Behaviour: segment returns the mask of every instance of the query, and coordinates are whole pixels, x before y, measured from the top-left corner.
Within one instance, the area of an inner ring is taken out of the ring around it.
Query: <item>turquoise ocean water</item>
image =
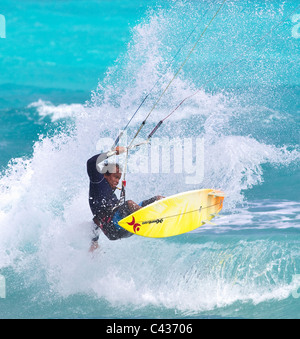
[[[186,97],[197,92],[170,117],[155,134],[156,140],[203,140],[204,152],[194,148],[191,167],[179,173],[173,170],[165,171],[161,163],[158,170],[145,171],[151,148],[144,147],[130,154],[127,178],[127,198],[139,201],[155,194],[169,195],[188,190],[211,187],[224,190],[227,195],[222,213],[215,221],[217,225],[206,225],[188,234],[165,239],[149,239],[136,236],[126,240],[111,242],[100,236],[100,250],[92,256],[88,253],[91,219],[88,203],[88,179],[86,173],[86,160],[101,150],[104,141],[113,141],[158,79],[157,85],[130,125],[127,134],[129,141],[218,9],[222,1],[195,0],[177,1],[99,0],[41,1],[1,0],[0,12],[5,18],[6,37],[0,40],[0,318],[300,318],[300,273],[299,78],[300,4],[298,0],[276,1],[227,1],[206,31],[183,68],[153,111],[139,137],[145,138],[155,125],[175,108]],[[202,160],[201,180],[188,180],[198,158]]]

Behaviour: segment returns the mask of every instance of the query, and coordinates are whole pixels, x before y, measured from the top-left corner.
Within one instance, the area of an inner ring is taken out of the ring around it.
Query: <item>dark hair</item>
[[[119,172],[122,172],[122,170],[121,166],[117,163],[105,163],[101,170],[101,173],[104,175],[109,176],[113,173],[116,173],[115,168],[117,168]]]

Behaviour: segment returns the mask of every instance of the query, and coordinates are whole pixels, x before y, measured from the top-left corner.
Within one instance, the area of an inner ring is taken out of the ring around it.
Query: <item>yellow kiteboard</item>
[[[210,223],[210,220],[214,218],[221,210],[223,206],[223,201],[225,196],[223,192],[211,189],[198,190],[190,191],[178,194],[156,201],[149,205],[144,207],[123,219],[119,221],[119,225],[130,232],[141,236],[157,238],[168,237],[177,235],[191,231],[201,226],[206,223]]]

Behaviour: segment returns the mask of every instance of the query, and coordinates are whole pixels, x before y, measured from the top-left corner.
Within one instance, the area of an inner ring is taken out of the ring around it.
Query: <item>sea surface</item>
[[[62,1],[22,0],[0,0],[1,30],[0,47],[0,318],[201,318],[300,318],[300,209],[299,132],[300,0],[242,0],[223,1],[193,0],[113,0],[66,0]],[[92,225],[88,201],[87,159],[103,150],[107,151],[148,93],[149,95],[128,126],[123,144],[129,143],[144,119],[151,112],[136,141],[143,141],[159,121],[175,110],[155,133],[152,144],[134,149],[128,154],[127,199],[139,201],[158,194],[167,196],[194,189],[212,188],[226,192],[222,213],[212,221],[217,225],[205,225],[190,233],[163,239],[153,239],[136,236],[118,241],[110,241],[102,234],[99,239],[100,249],[93,254],[88,252]]]

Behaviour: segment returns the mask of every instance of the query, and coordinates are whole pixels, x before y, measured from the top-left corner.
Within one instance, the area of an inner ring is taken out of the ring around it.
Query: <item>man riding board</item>
[[[120,165],[116,163],[105,163],[100,171],[99,164],[108,158],[110,152],[102,153],[94,156],[87,161],[87,171],[90,179],[89,198],[89,205],[94,217],[93,220],[95,224],[94,235],[92,241],[91,252],[97,248],[98,248],[99,228],[111,240],[116,240],[132,236],[133,234],[124,229],[118,225],[118,221],[129,215],[139,209],[153,202],[164,197],[161,196],[156,196],[143,202],[138,204],[131,200],[123,202],[118,199],[115,193],[118,184],[122,176],[122,169]],[[117,155],[126,152],[126,147],[116,147],[113,153]]]

